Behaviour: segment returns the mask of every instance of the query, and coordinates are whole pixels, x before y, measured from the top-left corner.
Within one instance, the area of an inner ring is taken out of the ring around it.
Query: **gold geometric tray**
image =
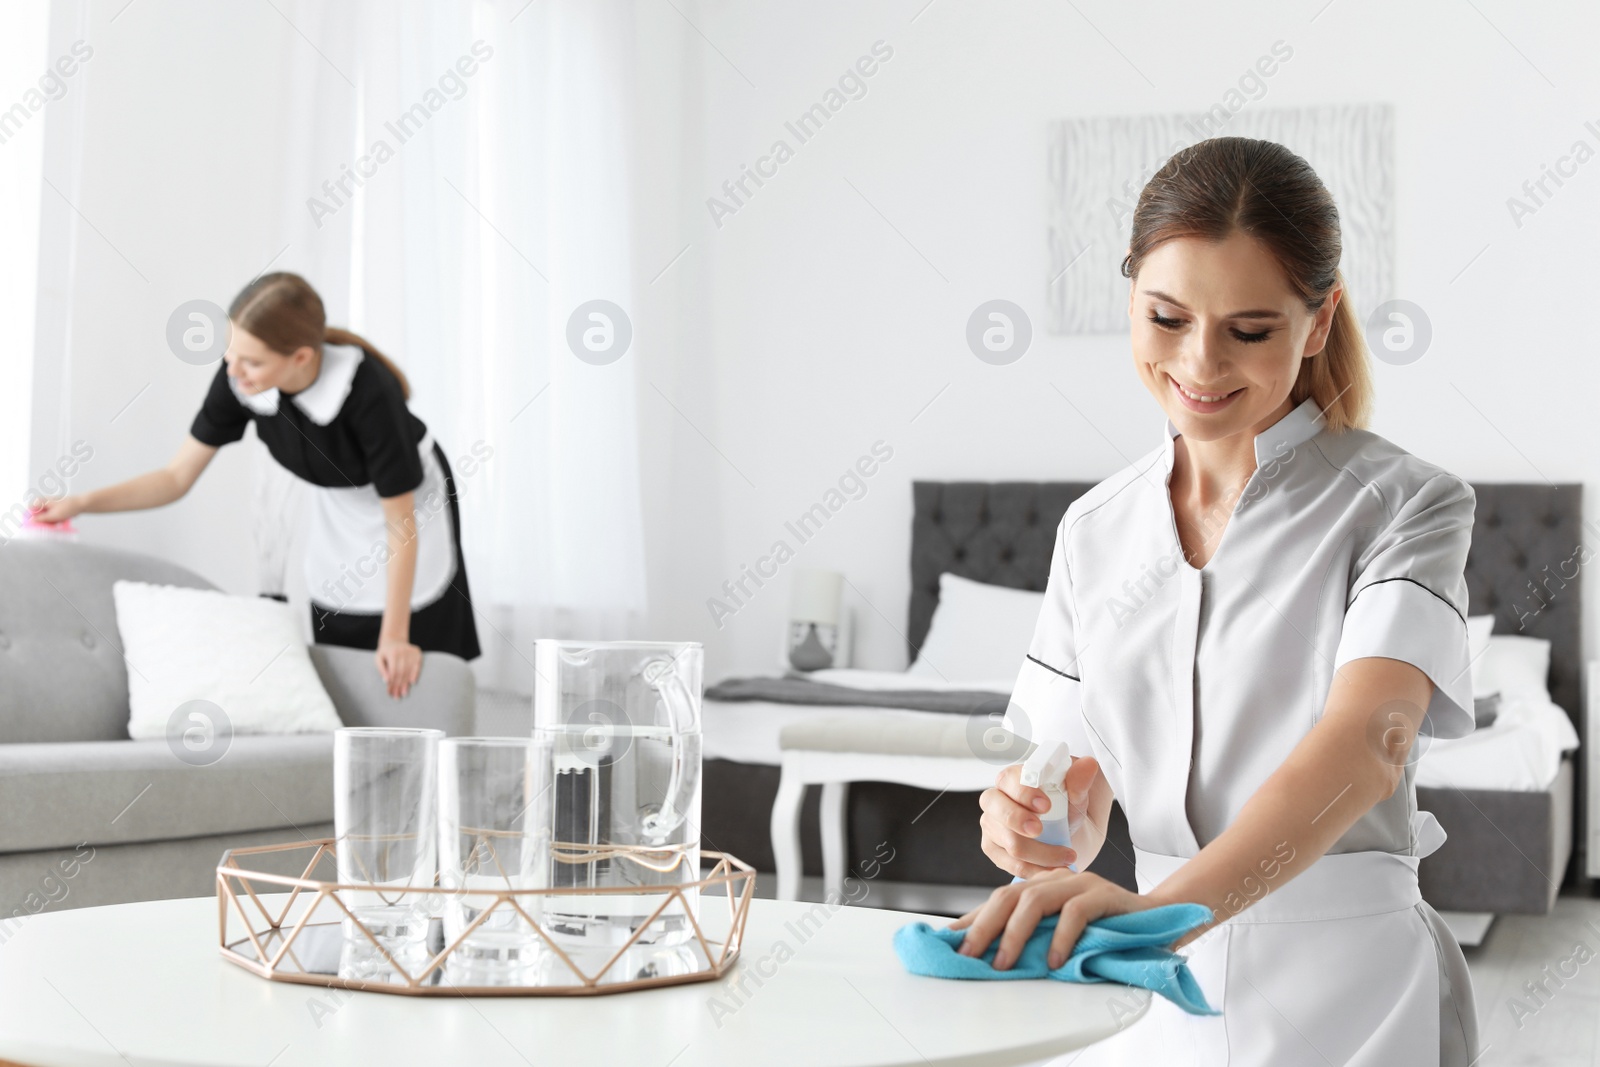
[[[368,888],[315,878],[320,865],[331,869],[335,856],[334,838],[228,850],[216,869],[220,951],[224,958],[268,980],[417,996],[504,995],[595,995],[720,978],[737,959],[757,872],[732,854],[702,850],[702,861],[716,860],[713,871],[697,882],[671,886],[621,886],[491,890],[473,888],[473,897],[496,899],[451,945],[444,945],[441,919],[433,917],[424,950],[413,960],[397,960],[352,911],[340,894]],[[539,896],[600,896],[613,893],[662,896],[662,901],[632,935],[601,962],[602,949],[585,952],[570,944],[565,949],[524,908],[528,898]],[[535,931],[545,947],[536,984],[520,984],[451,956],[467,936],[493,912],[510,907]],[[694,888],[704,908],[721,897],[728,901],[729,925],[726,941],[708,940],[682,893]],[[687,919],[695,938],[671,945],[640,944],[639,938],[674,905]],[[312,853],[299,877],[257,869],[262,857],[291,860],[296,851]],[[443,898],[459,891],[438,886],[385,888],[390,891]],[[660,856],[657,851],[605,845],[605,856],[621,856],[631,851]],[[352,943],[343,936],[346,921],[363,935]],[[359,952],[365,962],[351,962]]]

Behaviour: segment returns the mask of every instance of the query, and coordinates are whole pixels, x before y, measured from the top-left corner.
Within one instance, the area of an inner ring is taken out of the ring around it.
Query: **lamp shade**
[[[839,621],[844,575],[834,571],[800,569],[792,574],[789,615],[790,621],[803,621],[837,625]]]

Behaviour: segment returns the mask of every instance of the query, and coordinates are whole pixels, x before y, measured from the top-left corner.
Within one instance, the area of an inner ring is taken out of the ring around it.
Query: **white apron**
[[[325,610],[359,614],[383,614],[387,587],[388,532],[377,488],[369,484],[356,487],[308,486],[310,498],[310,527],[304,562],[309,600]],[[425,479],[413,493],[417,546],[417,559],[411,601],[414,612],[438,600],[449,586],[455,571],[455,534],[449,511],[444,472],[433,448],[433,437],[428,433],[418,446]]]
[[[1210,1004],[1223,1012],[1218,1016],[1194,1016],[1155,996],[1146,1015],[1110,1038],[1084,1050],[1045,1062],[1051,1067],[1146,1067],[1330,1067],[1467,1067],[1479,1052],[1475,1011],[1465,958],[1438,914],[1418,894],[1416,863],[1443,843],[1444,833],[1430,813],[1418,812],[1413,824],[1419,837],[1416,857],[1366,852],[1325,855],[1311,867],[1181,950]],[[1147,892],[1181,866],[1184,859],[1135,850],[1139,892]]]

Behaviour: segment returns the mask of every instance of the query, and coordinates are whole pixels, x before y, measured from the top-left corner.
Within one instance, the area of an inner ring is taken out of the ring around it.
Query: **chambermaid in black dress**
[[[459,503],[448,461],[423,422],[409,410],[400,382],[389,369],[356,346],[327,345],[317,377],[309,387],[290,395],[273,388],[253,395],[239,391],[223,363],[189,431],[198,441],[217,448],[240,439],[251,421],[275,461],[312,487],[304,574],[311,602],[313,637],[319,643],[376,649],[384,608],[389,537],[380,500],[412,492],[416,523],[417,559],[411,600],[410,641],[425,651],[445,651],[470,660],[480,654],[460,537]]]

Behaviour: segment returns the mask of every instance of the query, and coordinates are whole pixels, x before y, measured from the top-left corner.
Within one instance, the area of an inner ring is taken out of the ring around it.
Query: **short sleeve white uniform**
[[[1012,696],[1007,726],[1031,737],[1066,737],[1075,754],[1094,754],[1128,817],[1140,891],[1148,891],[1220,834],[1322,715],[1335,669],[1356,658],[1379,656],[1414,663],[1435,685],[1422,731],[1440,737],[1461,737],[1473,729],[1464,572],[1476,501],[1470,485],[1367,431],[1326,431],[1317,403],[1308,399],[1254,439],[1257,464],[1206,567],[1193,569],[1179,544],[1169,494],[1176,430],[1169,419],[1161,447],[1074,501],[1059,526],[1043,610]],[[1401,788],[1359,820],[1320,861],[1291,881],[1274,881],[1289,841],[1236,893],[1229,920],[1186,947],[1192,969],[1220,1017],[1190,1017],[1158,997],[1146,1018],[1069,1062],[1081,1067],[1100,1064],[1295,1065],[1468,1064],[1478,1053],[1473,997],[1464,959],[1445,925],[1417,893],[1416,865],[1445,838],[1431,814],[1417,811],[1413,768],[1427,737],[1418,739]],[[1378,714],[1374,738],[1388,726]]]

